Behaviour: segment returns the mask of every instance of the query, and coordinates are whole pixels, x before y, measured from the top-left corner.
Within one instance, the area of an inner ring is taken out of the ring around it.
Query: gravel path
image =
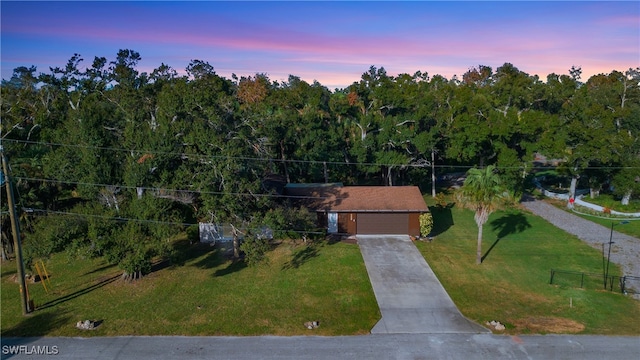
[[[537,200],[532,197],[525,197],[522,202],[522,205],[533,213],[543,218],[562,230],[574,235],[598,250],[602,250],[602,244],[608,242],[611,235],[611,229],[584,219],[568,212],[557,208],[543,201]],[[621,266],[624,275],[640,277],[640,239],[624,234],[617,232],[614,227],[612,239],[613,242],[611,250],[611,261]]]

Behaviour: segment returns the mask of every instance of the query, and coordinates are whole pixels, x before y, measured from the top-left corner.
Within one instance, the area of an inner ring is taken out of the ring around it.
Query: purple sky
[[[139,52],[142,58],[137,70],[150,72],[164,62],[182,74],[190,59],[208,61],[219,75],[230,78],[232,73],[242,77],[264,72],[274,81],[287,80],[289,73],[309,82],[316,80],[330,89],[346,87],[361,77],[372,65],[385,68],[390,75],[420,71],[447,77],[460,76],[472,66],[487,65],[495,69],[508,61],[530,75],[537,74],[544,80],[549,73],[567,74],[572,65],[583,67],[583,81],[592,75],[640,66],[640,2],[457,2],[371,2],[238,2],[210,1],[188,2],[82,2],[12,2],[3,0],[0,4],[1,18],[1,71],[3,79],[9,79],[15,67],[36,65],[39,72],[48,72],[49,67],[63,66],[74,53],[82,54],[84,66],[89,66],[95,56],[103,56],[112,61],[119,49],[131,49]]]

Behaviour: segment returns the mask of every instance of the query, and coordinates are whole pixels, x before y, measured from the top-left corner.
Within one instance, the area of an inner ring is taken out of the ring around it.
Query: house
[[[414,186],[398,186],[394,187],[380,186],[343,186],[339,184],[286,184],[285,189],[285,194],[298,204],[307,208],[317,213],[320,226],[325,227],[330,234],[406,234],[414,236],[420,236],[419,216],[429,210],[418,187]]]

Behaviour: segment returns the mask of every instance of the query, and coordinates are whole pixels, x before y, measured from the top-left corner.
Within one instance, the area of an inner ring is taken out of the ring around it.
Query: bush
[[[269,243],[269,239],[265,237],[254,235],[247,235],[240,246],[240,250],[245,254],[244,260],[248,266],[253,266],[258,264],[262,262],[266,259],[266,254],[270,247]]]
[[[134,222],[129,222],[122,227],[116,228],[109,236],[105,236],[103,240],[104,254],[107,260],[113,264],[117,264],[123,271],[123,278],[127,280],[135,280],[150,272],[153,257],[159,255],[165,247],[162,241],[146,234],[144,226]]]
[[[50,255],[63,250],[75,241],[84,241],[87,229],[87,222],[83,219],[79,217],[64,215],[50,215],[38,219],[31,232],[26,233],[24,245],[24,257],[26,266],[30,268],[32,260]]]
[[[448,203],[446,196],[444,193],[440,192],[441,193],[437,193],[435,197],[435,202],[437,206],[442,207],[442,208],[447,207]]]
[[[122,277],[126,280],[135,280],[141,278],[142,276],[151,272],[152,262],[151,264],[152,257],[152,253],[149,251],[145,251],[141,249],[137,249],[127,254],[120,262],[119,266],[124,272]]]
[[[284,206],[271,209],[265,213],[263,219],[255,222],[261,225],[271,228],[274,232],[275,239],[297,239],[303,234],[317,232],[315,214],[311,213],[305,208],[297,208]]]
[[[420,230],[421,236],[426,237],[430,234],[433,228],[433,217],[431,213],[424,213],[419,216],[420,228]]]
[[[190,244],[198,243],[200,241],[199,226],[200,225],[194,224],[196,225],[192,225],[188,226],[186,230],[187,238]]]

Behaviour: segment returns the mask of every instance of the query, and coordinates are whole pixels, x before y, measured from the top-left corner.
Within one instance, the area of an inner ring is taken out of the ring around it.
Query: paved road
[[[522,203],[523,206],[533,213],[545,219],[557,227],[571,234],[575,235],[585,242],[597,249],[602,249],[602,243],[608,243],[611,235],[611,228],[600,225],[582,218],[560,209],[543,201],[537,200],[532,197],[525,197]],[[611,261],[621,266],[624,275],[636,276],[640,277],[640,239],[615,231],[613,230],[611,256]],[[614,222],[615,225],[620,222]]]
[[[383,318],[371,329],[371,334],[397,333],[489,333],[489,330],[465,318],[459,311],[419,251],[407,235],[382,236],[378,235],[358,235],[357,239],[378,304]]]
[[[179,359],[183,360],[204,359],[349,359],[385,360],[400,359],[567,359],[592,360],[613,359],[637,359],[640,352],[640,337],[576,336],[553,335],[541,336],[509,336],[484,334],[381,334],[374,335],[339,337],[275,337],[271,336],[257,337],[107,337],[85,338],[36,338],[2,339],[2,359],[80,359],[113,360]],[[48,351],[51,355],[36,355]]]

